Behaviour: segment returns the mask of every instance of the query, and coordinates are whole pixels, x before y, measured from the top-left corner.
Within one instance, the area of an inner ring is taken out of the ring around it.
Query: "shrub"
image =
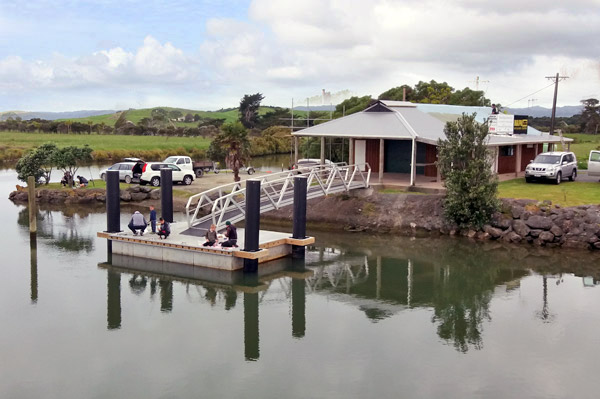
[[[492,215],[499,207],[499,202],[496,197],[498,184],[497,177],[491,170],[492,162],[492,155],[486,144],[488,133],[488,124],[480,124],[475,121],[475,114],[468,115],[464,114],[455,122],[447,122],[444,131],[446,135],[446,140],[438,140],[438,165],[445,180],[445,184],[447,191],[444,201],[446,218],[463,228],[471,227],[480,228],[490,220]]]

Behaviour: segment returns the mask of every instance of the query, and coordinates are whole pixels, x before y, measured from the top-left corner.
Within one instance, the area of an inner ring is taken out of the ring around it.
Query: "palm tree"
[[[239,170],[249,158],[250,148],[250,143],[246,129],[240,122],[223,125],[220,132],[210,145],[209,154],[214,159],[225,159],[228,168],[232,169],[234,176],[234,182],[240,181]]]

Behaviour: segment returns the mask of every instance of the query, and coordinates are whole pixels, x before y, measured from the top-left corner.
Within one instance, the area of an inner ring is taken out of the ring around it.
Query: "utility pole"
[[[488,83],[491,81],[487,80],[480,80],[480,77],[478,76],[477,75],[474,81],[470,81],[470,83],[475,83],[475,90],[478,91],[479,91],[479,84],[482,83]],[[482,107],[484,105],[485,97],[485,89],[481,99],[482,103]]]
[[[567,76],[560,76],[559,73],[556,73],[556,76],[547,76],[546,79],[548,79],[554,82],[555,83],[555,87],[552,112],[551,120],[550,135],[554,134],[555,121],[556,105],[557,100],[558,84],[559,81],[564,80],[570,78]]]

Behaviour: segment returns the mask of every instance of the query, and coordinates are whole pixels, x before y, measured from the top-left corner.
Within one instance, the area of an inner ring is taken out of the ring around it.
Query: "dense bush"
[[[498,184],[497,177],[492,171],[492,155],[486,144],[488,133],[488,124],[480,124],[475,121],[475,114],[469,115],[464,114],[455,122],[447,122],[444,131],[447,139],[438,141],[438,165],[444,178],[447,191],[444,202],[446,218],[463,228],[473,227],[478,228],[489,222],[493,213],[499,208],[499,202],[496,197]]]

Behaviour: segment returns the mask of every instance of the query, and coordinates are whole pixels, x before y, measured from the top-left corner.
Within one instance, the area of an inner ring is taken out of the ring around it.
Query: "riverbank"
[[[379,191],[368,189],[355,191],[350,194],[335,195],[309,200],[307,210],[307,221],[314,227],[335,231],[341,230],[367,232],[388,235],[426,236],[431,235],[460,235],[479,240],[496,240],[516,244],[527,244],[543,247],[558,247],[596,250],[600,248],[600,207],[596,205],[584,205],[573,207],[562,207],[547,201],[541,202],[519,199],[502,199],[502,210],[495,214],[490,224],[479,230],[462,230],[445,220],[443,213],[443,195],[424,195]],[[36,190],[36,198],[39,203],[59,204],[100,204],[105,202],[105,190],[96,188],[65,190],[52,190],[40,188]],[[121,202],[144,206],[151,205],[160,206],[160,189],[143,186],[132,186],[120,192]],[[265,220],[277,223],[290,223],[292,219],[292,206],[276,211],[272,211],[261,216]],[[27,191],[22,187],[10,194],[9,199],[17,203],[27,203]],[[188,197],[174,196],[173,206],[176,211],[184,211]]]

